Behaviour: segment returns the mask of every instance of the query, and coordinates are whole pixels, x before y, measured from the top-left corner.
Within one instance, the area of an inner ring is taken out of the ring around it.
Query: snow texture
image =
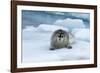
[[[82,29],[73,29],[73,32],[76,39],[82,40],[85,41],[83,40],[87,41],[90,41],[90,29],[86,28]]]
[[[67,29],[62,26],[50,25],[46,24],[42,24],[38,26],[37,31],[44,32],[54,32],[55,30],[62,29],[68,31],[68,29]]]
[[[22,41],[22,48],[23,46],[22,52],[23,56],[22,57],[23,62],[42,62],[57,61],[61,61],[76,60],[85,60],[90,58],[90,46],[89,46],[90,44],[89,39],[90,41],[89,36],[90,38],[89,33],[89,29],[83,28],[84,27],[86,27],[82,24],[85,24],[81,21],[76,19],[73,21],[70,19],[66,19],[61,21],[62,22],[63,22],[65,26],[71,28],[82,27],[80,30],[80,28],[74,29],[73,29],[72,33],[73,33],[75,37],[74,41],[75,41],[72,45],[72,49],[62,48],[63,49],[52,50],[54,51],[49,50],[50,46],[50,39],[53,33],[53,31],[57,30],[58,29],[65,29],[64,27],[60,27],[55,25],[48,25],[42,24],[36,28],[37,27],[29,26],[31,27],[26,27],[26,28],[21,31],[23,31],[22,36],[23,34]],[[70,23],[66,24],[67,22],[68,21],[70,21]],[[58,22],[57,20],[56,24]],[[69,25],[72,24],[71,26]],[[68,30],[67,28],[66,31]],[[68,20],[66,21],[64,20]],[[72,26],[73,25],[75,26]]]
[[[63,26],[70,29],[77,28],[85,28],[84,22],[80,19],[73,19],[68,18],[61,20],[57,20],[54,24],[56,25]]]

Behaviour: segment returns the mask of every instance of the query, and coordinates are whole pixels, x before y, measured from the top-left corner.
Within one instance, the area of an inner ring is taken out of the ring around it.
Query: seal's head
[[[67,31],[60,29],[58,30],[56,30],[53,34],[51,38],[51,49],[50,47],[51,51],[53,49],[65,48],[64,47],[68,48],[69,44],[69,33]]]
[[[56,41],[60,42],[59,43],[63,42],[65,37],[66,37],[66,32],[65,31],[60,29],[61,30],[58,30],[54,33],[56,33]]]

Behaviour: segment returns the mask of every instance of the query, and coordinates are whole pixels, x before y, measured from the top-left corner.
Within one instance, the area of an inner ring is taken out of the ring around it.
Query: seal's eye
[[[62,34],[60,34],[57,36],[61,38],[62,36]]]
[[[61,36],[62,38],[64,37],[62,36]]]

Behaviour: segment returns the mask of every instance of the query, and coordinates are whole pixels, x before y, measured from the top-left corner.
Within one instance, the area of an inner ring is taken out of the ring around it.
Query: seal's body
[[[69,48],[69,49],[73,47],[71,45],[70,47],[69,37],[69,33],[64,30],[60,29],[58,30],[56,30],[53,34],[51,38],[51,46],[50,50],[58,49],[63,48]]]

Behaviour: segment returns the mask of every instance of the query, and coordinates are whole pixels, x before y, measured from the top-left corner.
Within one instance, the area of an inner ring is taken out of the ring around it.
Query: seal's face
[[[69,36],[68,32],[60,29],[61,30],[56,30],[53,34],[51,38],[51,46],[50,50],[52,50],[62,48],[66,48],[64,47],[69,48],[71,48],[69,41]]]
[[[65,35],[63,31],[61,30],[59,30],[56,36],[58,37],[56,38],[59,43],[63,42],[65,37]]]

